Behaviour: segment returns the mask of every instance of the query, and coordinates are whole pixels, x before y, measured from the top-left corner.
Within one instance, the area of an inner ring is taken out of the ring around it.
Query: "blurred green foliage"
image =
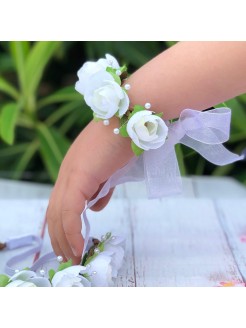
[[[76,73],[83,63],[89,59],[95,60],[109,53],[117,57],[121,63],[127,64],[131,73],[159,53],[176,43],[174,42],[120,42],[108,41],[106,42],[0,42],[0,177],[7,178],[46,182],[54,182],[57,176],[60,164],[69,146],[76,136],[88,123],[92,118],[91,110],[87,107],[82,98],[74,89],[74,85],[77,79]],[[184,146],[178,145],[176,149],[182,174],[193,174],[231,175],[246,184],[246,176],[245,163],[237,163],[221,167],[217,167],[207,162],[198,154]],[[246,147],[246,94],[226,102],[233,109],[232,114],[231,138],[227,145],[229,149],[238,153]]]

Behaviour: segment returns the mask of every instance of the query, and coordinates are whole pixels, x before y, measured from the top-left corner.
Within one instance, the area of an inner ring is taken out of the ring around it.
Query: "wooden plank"
[[[237,281],[242,282],[242,278],[240,274],[217,218],[215,210],[212,201],[204,199],[174,199],[169,198],[161,200],[152,200],[145,202],[138,200],[133,201],[131,207],[131,215],[133,219],[134,244],[136,279],[136,286],[217,286],[220,281]]]
[[[238,266],[241,273],[246,283],[246,197],[244,200],[240,199],[241,200],[216,200],[215,203],[216,203],[218,216],[227,238],[229,244],[233,253]]]
[[[52,186],[43,184],[33,183],[27,182],[15,181],[0,179],[0,199],[48,199],[52,189]]]
[[[0,200],[1,215],[0,218],[0,241],[4,242],[7,238],[16,237],[29,234],[40,235],[40,233],[47,204],[47,200],[4,200]],[[15,255],[23,252],[24,248],[16,250],[5,250],[0,252],[0,272],[3,272],[6,261],[10,258]],[[19,264],[19,268],[29,266],[32,264],[33,256],[25,261]]]
[[[196,197],[200,198],[204,197],[216,199],[221,198],[228,198],[232,199],[245,198],[246,196],[246,190],[245,186],[233,179],[228,177],[207,177],[193,177],[192,179],[195,193]]]

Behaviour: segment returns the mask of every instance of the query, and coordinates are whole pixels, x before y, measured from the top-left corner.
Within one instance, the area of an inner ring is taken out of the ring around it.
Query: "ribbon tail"
[[[189,136],[185,135],[179,142],[193,149],[206,159],[216,165],[222,166],[223,165],[230,164],[237,161],[242,160],[244,159],[244,155],[241,155],[235,154],[226,149],[222,144],[206,144],[189,137]]]
[[[172,194],[176,194],[181,192],[182,188],[182,183],[178,164],[174,148],[168,151],[166,151],[165,143],[163,146],[157,149],[144,152],[144,164],[145,178],[147,190],[148,198],[160,198]]]

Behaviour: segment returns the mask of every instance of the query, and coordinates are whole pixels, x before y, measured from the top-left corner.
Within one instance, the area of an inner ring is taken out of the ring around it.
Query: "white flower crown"
[[[145,150],[156,149],[162,146],[167,138],[168,128],[164,121],[161,119],[162,113],[158,114],[148,109],[152,108],[150,103],[146,103],[145,106],[136,105],[129,109],[130,103],[127,93],[131,86],[125,83],[128,75],[126,65],[120,67],[117,60],[112,56],[106,53],[106,58],[100,59],[96,62],[87,62],[82,66],[78,72],[79,81],[77,81],[75,88],[78,92],[82,94],[86,103],[93,111],[94,120],[98,121],[103,120],[103,124],[107,126],[110,122],[109,119],[116,115],[120,120],[120,127],[113,130],[114,134],[119,134],[124,137],[130,137],[132,141],[131,146],[135,155],[138,156]]]
[[[124,257],[124,250],[123,246],[124,242],[124,238],[107,233],[106,235],[102,236],[101,240],[90,238],[86,251],[81,261],[80,265],[72,265],[72,260],[63,263],[63,259],[60,255],[56,259],[56,269],[44,270],[44,266],[41,270],[35,270],[35,268],[26,268],[20,271],[15,269],[15,274],[11,276],[0,274],[0,287],[105,287],[114,285],[114,280],[117,276]],[[41,259],[42,266],[47,263]]]

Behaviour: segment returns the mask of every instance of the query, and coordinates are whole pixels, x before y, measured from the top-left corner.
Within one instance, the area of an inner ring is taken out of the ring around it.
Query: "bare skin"
[[[246,92],[246,42],[181,42],[153,59],[133,74],[127,82],[132,86],[128,93],[132,104],[143,104],[150,102],[154,111],[164,113],[164,120],[178,117],[181,111],[186,108],[202,110]],[[66,259],[72,258],[74,264],[79,264],[83,248],[83,239],[81,233],[82,228],[80,215],[84,208],[85,201],[94,198],[106,180],[118,169],[126,164],[134,156],[130,147],[130,139],[113,134],[114,127],[118,127],[118,120],[114,118],[110,120],[110,125],[106,127],[101,123],[91,122],[79,135],[71,146],[63,161],[55,186],[50,199],[47,214],[48,227],[53,249],[57,255],[61,255]],[[106,206],[112,194],[113,189],[110,194],[96,204],[92,209],[97,211]]]

